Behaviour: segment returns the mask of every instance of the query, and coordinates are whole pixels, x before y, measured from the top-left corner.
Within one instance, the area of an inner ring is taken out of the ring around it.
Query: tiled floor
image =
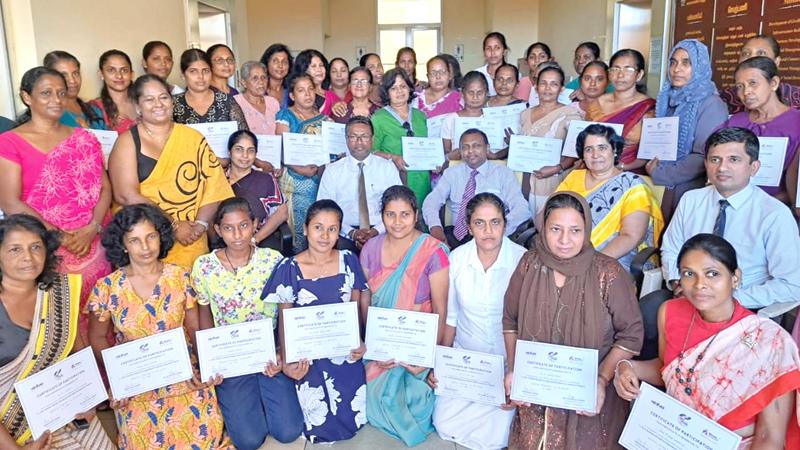
[[[302,438],[290,444],[282,444],[269,437],[259,450],[271,449],[280,450],[323,450],[330,448],[345,450],[400,450],[408,448],[401,442],[388,436],[370,425],[366,425],[353,439],[332,444],[312,444],[307,442]],[[414,450],[459,450],[467,448],[441,439],[433,432],[424,443],[414,447]],[[116,429],[112,412],[108,411],[98,412],[98,416],[111,438],[116,439]]]

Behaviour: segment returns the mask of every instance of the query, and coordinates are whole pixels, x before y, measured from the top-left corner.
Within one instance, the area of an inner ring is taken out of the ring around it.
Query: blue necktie
[[[716,220],[714,226],[713,230],[713,234],[724,238],[724,234],[726,223],[726,208],[730,205],[728,201],[723,199],[724,200],[719,200],[720,209]]]

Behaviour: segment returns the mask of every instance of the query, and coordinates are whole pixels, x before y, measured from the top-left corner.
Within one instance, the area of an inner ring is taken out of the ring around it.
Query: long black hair
[[[80,71],[81,66],[79,60],[71,54],[65,51],[57,50],[47,53],[43,59],[43,65],[48,68],[53,69],[56,64],[61,61],[70,61],[75,63]],[[86,121],[90,123],[95,122],[102,121],[102,117],[99,117],[95,109],[93,108],[78,97],[75,98],[83,114],[86,118]]]
[[[26,93],[30,96],[33,92],[34,87],[41,77],[47,75],[56,77],[62,80],[66,88],[66,82],[62,74],[52,69],[42,66],[37,66],[26,71],[21,80],[20,85],[20,98],[24,101],[22,98],[22,92]],[[31,120],[31,111],[29,106],[25,111],[17,117],[17,126],[21,125]]]
[[[104,109],[109,120],[109,125],[113,127],[117,122],[119,112],[117,107],[110,95],[105,81],[103,81],[100,93],[100,98]],[[128,55],[122,51],[116,49],[112,49],[105,52],[100,56],[98,66],[101,71],[110,58],[115,56],[123,58],[126,62],[131,70],[133,68],[132,63]],[[130,85],[128,89],[130,90]]]

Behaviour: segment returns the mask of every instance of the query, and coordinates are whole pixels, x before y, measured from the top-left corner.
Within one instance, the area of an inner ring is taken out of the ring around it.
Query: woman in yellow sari
[[[628,271],[632,260],[639,250],[648,246],[657,246],[665,223],[658,203],[649,186],[642,177],[631,172],[623,172],[617,165],[624,146],[624,141],[612,128],[594,123],[579,134],[576,144],[576,152],[583,161],[586,168],[572,171],[555,190],[576,192],[586,198],[592,213],[592,223],[591,242],[597,251],[617,259],[624,268]]]
[[[55,252],[60,243],[55,232],[46,230],[41,222],[29,215],[17,214],[0,221],[0,343],[0,422],[0,449],[30,448],[106,450],[115,448],[92,411],[79,415],[90,422],[87,429],[77,430],[71,424],[57,430],[51,430],[34,440],[24,412],[14,389],[14,384],[61,361],[71,353],[85,347],[78,331],[79,300],[82,286],[80,274],[61,275],[55,272],[58,262]]]
[[[173,102],[166,83],[154,75],[144,75],[136,80],[132,88],[133,99],[140,117],[139,124],[119,137],[109,159],[109,171],[116,203],[124,206],[140,203],[155,204],[172,218],[176,244],[163,261],[191,269],[195,259],[209,251],[206,233],[220,201],[234,196],[219,161],[202,135],[193,129],[173,122]]]

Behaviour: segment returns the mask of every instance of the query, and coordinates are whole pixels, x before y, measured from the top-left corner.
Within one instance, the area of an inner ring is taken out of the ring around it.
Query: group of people
[[[239,70],[240,90],[228,84],[237,71],[235,53],[225,45],[185,50],[179,59],[184,88],[166,82],[174,64],[171,48],[159,40],[145,44],[138,79],[129,55],[110,49],[98,59],[103,86],[97,100],[80,100],[81,65],[69,52],[53,51],[21,78],[20,97],[28,109],[0,139],[0,279],[0,448],[259,448],[265,440],[331,442],[351,439],[366,422],[412,447],[432,434],[474,449],[614,449],[641,381],[665,388],[668,394],[744,437],[742,448],[800,448],[798,326],[794,337],[774,321],[753,312],[761,308],[800,303],[800,243],[796,205],[800,104],[784,104],[785,93],[798,89],[779,80],[780,47],[772,36],[757,36],[744,43],[733,90],[717,91],[706,45],[693,39],[681,41],[670,51],[668,76],[655,100],[645,93],[645,59],[637,49],[620,49],[605,63],[595,42],[576,47],[572,82],[544,42],[527,48],[527,77],[505,59],[509,51],[503,34],[492,31],[483,41],[486,65],[462,75],[458,60],[444,53],[427,61],[427,82],[417,79],[415,51],[407,47],[398,51],[394,69],[385,72],[378,54],[365,54],[357,67],[309,48],[294,56],[284,44],[269,45],[260,61],[246,61]],[[596,349],[599,360],[595,409],[574,411],[509,400],[499,407],[433,395],[438,382],[435,370],[398,361],[366,361],[363,340],[369,306],[438,314],[437,344],[504,356],[508,396],[513,378],[517,339]],[[34,439],[13,384],[90,345],[102,369],[104,348],[182,327],[196,373],[191,379],[128,398],[111,398],[119,438],[112,444],[91,410],[79,416],[89,427],[67,426]],[[284,362],[283,310],[356,301],[363,342],[346,357]],[[257,374],[200,380],[195,351],[196,331],[257,320],[271,320],[280,354]],[[500,146],[478,127],[456,133],[458,117],[483,117],[485,108],[526,104],[518,126],[520,135],[565,139],[571,120],[595,121],[577,136],[573,157],[566,151],[557,164],[519,175],[506,166],[511,131]],[[325,121],[344,123],[346,146],[331,164],[275,167],[257,157],[258,136],[287,133],[320,134]],[[677,161],[638,158],[644,117],[679,117]],[[407,170],[402,137],[441,137],[446,164],[436,171]],[[758,137],[788,137],[782,176],[777,186],[758,186],[750,179],[760,170]],[[659,247],[665,288],[639,298],[631,271],[641,249]],[[228,138],[229,158],[219,159],[201,133],[186,124],[234,121],[239,129]],[[106,162],[98,139],[86,129],[112,129],[120,133]]]

